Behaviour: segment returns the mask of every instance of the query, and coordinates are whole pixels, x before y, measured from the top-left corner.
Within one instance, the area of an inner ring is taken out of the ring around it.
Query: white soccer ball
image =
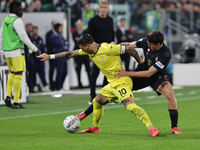
[[[80,126],[80,121],[76,116],[72,115],[67,117],[66,117],[63,122],[63,127],[64,125],[65,130],[71,133],[73,133],[79,130]]]

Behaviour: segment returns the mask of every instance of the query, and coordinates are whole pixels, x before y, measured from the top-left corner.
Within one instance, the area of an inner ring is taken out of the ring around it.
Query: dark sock
[[[91,104],[85,111],[85,113],[87,116],[91,114],[93,111],[93,104]]]
[[[178,111],[177,110],[173,110],[169,109],[170,119],[171,119],[171,123],[172,127],[171,125],[172,129],[173,127],[177,127],[178,119]]]

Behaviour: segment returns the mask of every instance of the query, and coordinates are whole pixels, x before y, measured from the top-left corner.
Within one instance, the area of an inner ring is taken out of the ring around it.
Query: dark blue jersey
[[[136,43],[136,45],[138,48],[142,48],[145,56],[145,63],[137,65],[136,71],[140,71],[147,70],[152,66],[153,66],[159,71],[156,73],[151,77],[157,77],[166,74],[166,68],[169,63],[169,62],[171,58],[171,53],[168,47],[163,43],[163,47],[158,51],[153,51],[148,45],[147,38],[141,38],[143,39],[139,39]]]

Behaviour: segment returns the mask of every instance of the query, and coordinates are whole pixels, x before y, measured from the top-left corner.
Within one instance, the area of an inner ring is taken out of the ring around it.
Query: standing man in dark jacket
[[[66,41],[62,35],[63,30],[63,26],[59,23],[58,23],[54,25],[55,32],[51,35],[50,41],[52,45],[54,52],[54,53],[58,53],[68,51],[69,49],[69,45],[68,41]],[[63,59],[57,59],[56,61],[55,59],[55,64],[57,72],[56,79],[56,90],[62,90],[63,86],[63,84],[67,75],[67,60]]]
[[[29,88],[29,92],[31,93],[35,92],[33,90],[34,85],[33,81],[34,83],[34,73],[35,75],[34,64],[35,54],[34,52],[29,50],[28,46],[24,45],[25,54],[26,66],[26,81]],[[25,27],[25,30],[30,40],[31,37],[33,26],[31,23],[27,23]]]
[[[90,19],[88,26],[88,32],[94,39],[94,41],[100,44],[103,42],[105,42],[109,43],[113,41],[114,41],[114,35],[113,20],[111,17],[107,16],[109,9],[109,4],[108,0],[100,0],[98,9],[99,11],[98,15],[97,15]],[[96,97],[96,81],[100,71],[96,65],[94,63],[93,66],[90,78],[90,92],[91,98],[89,104],[91,104],[93,99]],[[103,85],[105,85],[108,83],[106,78],[104,78],[104,82]]]
[[[41,85],[37,85],[36,78],[36,77],[37,72],[42,83],[42,91],[49,91],[49,88],[46,81],[45,72],[45,66],[44,62],[41,62],[40,59],[34,58],[34,69],[35,67],[34,71],[35,69],[34,80],[34,86],[39,86]],[[44,44],[43,40],[38,34],[38,28],[37,26],[33,26],[32,37],[31,35],[31,40],[36,46],[40,51],[40,53],[45,53]]]
[[[90,84],[90,65],[89,56],[84,55],[79,57],[74,57],[75,63],[75,67],[77,75],[78,81],[78,88],[83,88],[83,86],[81,82],[81,72],[82,64],[84,64],[86,69],[86,72],[88,76],[88,80]],[[76,31],[71,35],[73,35],[73,39],[75,46],[74,45],[74,50],[80,49],[79,48],[79,47],[77,43],[77,42],[82,35],[86,33],[86,32],[87,31],[83,30],[84,24],[83,26],[83,21],[79,20],[76,23]]]
[[[53,53],[53,48],[50,41],[50,38],[54,31],[54,25],[58,23],[58,21],[56,20],[52,20],[51,25],[51,30],[49,30],[46,34],[46,43],[47,53],[49,54],[53,54],[54,52]],[[52,91],[55,90],[55,82],[53,80],[53,76],[55,68],[55,60],[50,60],[49,63],[49,80],[50,88]]]

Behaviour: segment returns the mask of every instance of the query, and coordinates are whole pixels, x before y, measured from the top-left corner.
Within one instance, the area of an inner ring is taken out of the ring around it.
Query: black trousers
[[[55,90],[55,81],[54,83],[53,78],[55,67],[55,60],[49,60],[49,80],[50,88],[51,90]]]
[[[95,98],[96,96],[96,82],[97,78],[99,75],[100,71],[98,67],[94,64],[93,65],[93,66],[90,77],[90,91],[91,99]],[[108,83],[108,82],[105,76],[104,77],[103,86],[107,85]]]
[[[74,58],[76,66],[75,65],[75,69],[77,74],[78,83],[78,87],[81,88],[83,87],[81,80],[81,73],[82,65],[85,65],[86,72],[88,77],[89,83],[90,86],[90,64],[89,57],[87,56],[78,56],[80,57],[76,57]]]

